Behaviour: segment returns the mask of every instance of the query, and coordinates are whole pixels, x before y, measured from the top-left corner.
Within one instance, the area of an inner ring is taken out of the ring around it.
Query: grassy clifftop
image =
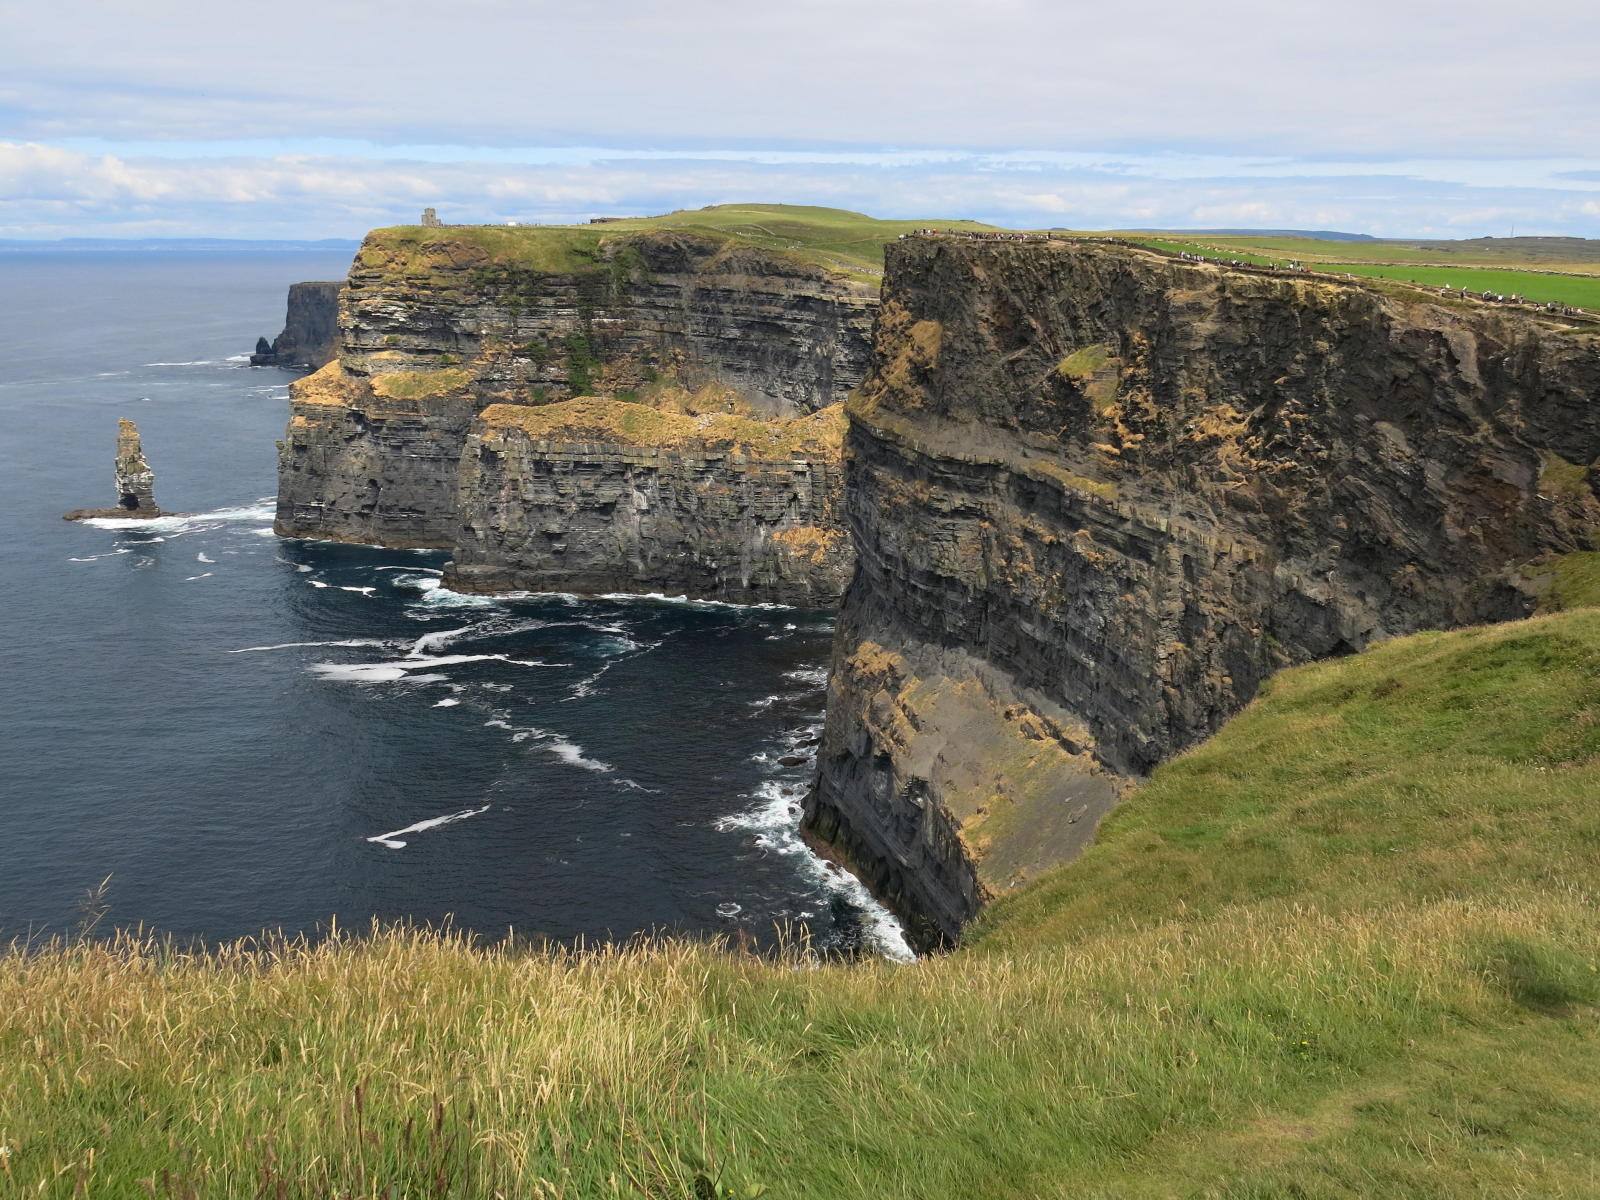
[[[573,955],[473,948],[457,938],[398,931],[317,946],[240,947],[198,957],[131,942],[10,956],[0,967],[0,1185],[28,1195],[169,1196],[1148,1197],[1591,1197],[1599,1191],[1600,1070],[1600,609],[1579,608],[1513,624],[1400,639],[1358,656],[1286,672],[1210,742],[1159,770],[1112,818],[1085,857],[993,907],[967,949],[922,963],[795,966],[679,943]]]
[[[993,228],[973,221],[890,221],[840,209],[772,204],[729,204],[652,216],[573,226],[450,226],[443,228],[404,226],[373,230],[363,251],[375,264],[384,260],[413,261],[420,257],[448,255],[451,244],[478,252],[486,264],[522,267],[550,273],[580,273],[597,269],[601,244],[622,241],[641,232],[678,231],[733,246],[752,246],[811,265],[849,275],[874,275],[883,269],[883,245],[912,230],[932,224],[946,229],[973,230]]]

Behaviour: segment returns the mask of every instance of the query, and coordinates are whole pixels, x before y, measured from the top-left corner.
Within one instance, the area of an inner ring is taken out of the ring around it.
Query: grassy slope
[[[1310,239],[1237,236],[1163,237],[1134,234],[1130,239],[1165,250],[1234,258],[1259,265],[1299,261],[1317,268],[1418,284],[1522,295],[1538,302],[1551,302],[1600,310],[1600,245],[1572,239],[1479,240],[1458,242],[1339,242]]]
[[[1600,930],[1594,872],[1600,837],[1600,610],[1580,609],[1512,625],[1403,639],[1353,658],[1287,672],[1212,741],[1164,768],[1116,814],[1086,857],[994,907],[967,950],[906,968],[876,963],[803,970],[681,944],[575,957],[472,949],[452,939],[401,933],[323,946],[192,958],[149,948],[80,948],[6,960],[0,972],[0,1177],[30,1195],[236,1195],[579,1196],[712,1194],[710,1180],[787,1197],[927,1196],[1580,1197],[1598,1193]]]
[[[818,207],[764,204],[730,204],[640,218],[630,218],[597,225],[565,226],[452,226],[443,231],[419,226],[405,226],[376,230],[370,235],[389,248],[406,248],[443,240],[465,242],[489,253],[498,262],[553,272],[570,272],[596,268],[593,256],[602,241],[638,231],[667,229],[691,231],[791,254],[798,259],[855,276],[875,278],[883,267],[883,246],[903,233],[932,224],[944,229],[976,230],[993,228],[970,221],[884,221],[850,211]]]

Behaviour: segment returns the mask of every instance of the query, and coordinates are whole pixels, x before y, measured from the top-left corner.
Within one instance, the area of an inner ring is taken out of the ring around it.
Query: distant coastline
[[[0,254],[19,254],[53,252],[263,252],[356,250],[360,245],[359,239],[341,239],[337,238],[296,240],[202,238],[66,238],[47,240],[0,239]]]

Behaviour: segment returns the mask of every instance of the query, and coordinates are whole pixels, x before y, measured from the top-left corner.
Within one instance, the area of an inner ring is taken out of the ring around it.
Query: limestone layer
[[[989,896],[1076,852],[1127,782],[1216,729],[1277,669],[1419,630],[1521,617],[1536,603],[1542,556],[1595,544],[1600,423],[1600,340],[1552,322],[1353,286],[1233,273],[1121,247],[912,238],[891,248],[871,372],[849,410],[846,512],[859,563],[841,613],[818,781],[804,818],[812,842],[846,860],[900,913],[922,945],[949,943]]]
[[[615,401],[579,400],[540,408],[496,404],[480,415],[469,435],[460,474],[459,523],[445,584],[460,591],[503,591],[521,587],[582,593],[649,592],[817,607],[836,605],[849,576],[850,558],[839,512],[842,489],[838,405],[803,420],[762,422],[696,419]],[[619,415],[636,418],[642,429],[633,434]],[[737,424],[758,436],[739,438]]]

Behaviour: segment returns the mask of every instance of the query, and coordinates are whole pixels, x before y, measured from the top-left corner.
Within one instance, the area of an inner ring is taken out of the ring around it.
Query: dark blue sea
[[[342,277],[348,256],[322,253],[121,253],[0,255],[0,504],[5,588],[0,618],[0,937],[73,933],[86,891],[106,880],[104,929],[141,926],[181,938],[219,942],[269,929],[309,933],[381,919],[448,923],[484,934],[595,941],[655,931],[771,938],[776,924],[806,928],[820,946],[901,952],[897,929],[852,880],[817,862],[796,838],[797,804],[809,774],[807,746],[819,727],[831,623],[826,613],[627,598],[461,597],[438,586],[443,555],[280,539],[271,533],[275,440],[284,430],[289,372],[246,365],[257,335],[277,332],[290,282]],[[118,417],[138,422],[163,509],[195,514],[140,523],[67,524],[63,511],[113,503],[111,465]]]

